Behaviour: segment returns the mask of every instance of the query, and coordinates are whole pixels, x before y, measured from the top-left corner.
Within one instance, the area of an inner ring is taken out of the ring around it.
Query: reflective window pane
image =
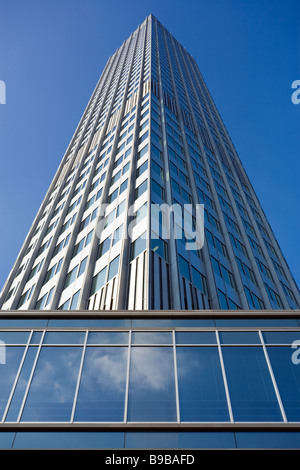
[[[74,332],[62,331],[64,332],[58,331],[53,331],[51,332],[47,332],[45,335],[43,343],[46,344],[83,344],[84,342],[85,336],[85,332]]]
[[[28,382],[32,369],[38,348],[33,346],[28,349],[16,387],[5,419],[8,422],[12,422],[17,421],[19,413],[23,400],[26,389]]]
[[[1,347],[0,368],[0,419],[2,419],[3,413],[7,404],[7,401],[10,395],[12,387],[16,378],[16,377],[23,355],[25,347],[10,346],[6,346],[5,349]]]
[[[132,344],[172,344],[172,333],[170,332],[161,332],[151,331],[149,332],[132,332]]]
[[[178,347],[176,349],[178,376],[178,380],[180,411],[180,417],[181,421],[225,421],[229,420],[229,415],[222,374],[219,357],[218,349],[214,347]]]
[[[27,344],[30,332],[28,331],[0,331],[0,341],[2,341],[6,344]]]
[[[124,421],[124,416],[125,390],[126,386],[127,359],[128,349],[125,347],[89,347],[86,351],[81,379],[77,401],[75,416],[75,421]]]
[[[90,332],[88,338],[88,344],[128,344],[129,338],[129,333],[127,332],[117,331],[119,332],[113,331],[102,331],[100,332]]]
[[[224,344],[261,344],[261,343],[258,332],[250,331],[240,331],[236,332],[232,331],[220,331],[219,334],[220,342]]]
[[[41,340],[42,336],[42,332],[40,331],[34,331],[31,337],[30,344],[39,344]]]
[[[268,353],[279,392],[284,408],[288,421],[300,421],[300,366],[299,362],[300,356],[299,345],[297,349],[293,349],[290,347],[268,347]]]
[[[300,339],[300,332],[298,331],[269,331],[267,332],[263,332],[263,335],[265,343],[274,344],[291,344],[295,341]]]
[[[113,449],[117,448],[119,449],[124,447],[124,432],[108,432],[96,431],[70,432],[66,431],[50,432],[41,431],[35,432],[24,432],[17,432],[13,444],[13,449]]]
[[[206,332],[184,331],[180,331],[176,332],[176,344],[217,344],[215,332],[212,331]]]
[[[300,432],[249,432],[243,431],[245,432],[235,432],[237,447],[243,449],[300,449]]]
[[[262,347],[248,346],[250,347],[232,347],[222,347],[222,351],[231,402],[235,421],[281,421],[282,418],[269,372]]]
[[[236,448],[235,443],[234,434],[231,432],[219,432],[213,431],[215,432],[126,432],[125,437],[125,448],[134,449],[213,449]]]
[[[150,421],[154,422],[165,421],[176,421],[176,415],[175,390],[173,352],[171,347],[132,347],[131,352],[128,406],[128,421]]]
[[[68,421],[70,420],[79,368],[82,351],[81,347],[50,347],[45,346],[41,350],[22,416],[22,421]]]

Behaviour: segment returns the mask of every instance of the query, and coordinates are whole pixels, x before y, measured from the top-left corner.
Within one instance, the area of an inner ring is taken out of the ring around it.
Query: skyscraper
[[[299,315],[294,311],[300,305],[298,289],[255,193],[194,59],[151,14],[109,59],[76,130],[2,291],[0,326],[24,325],[33,328],[18,344],[26,349],[22,360],[15,355],[16,376],[3,401],[3,422],[99,422],[116,422],[199,422],[278,422],[299,421],[295,395],[286,397],[286,407],[274,376],[275,346],[267,356],[268,326],[290,327],[288,343],[299,336]],[[258,365],[251,377],[258,396],[244,405],[234,398],[238,365],[233,372],[228,364],[239,359],[246,369],[254,362]],[[40,395],[41,373],[47,363],[60,368],[49,379],[60,381],[63,375],[68,378],[68,399],[60,401],[55,395]],[[197,373],[205,374],[205,386],[197,399],[194,395],[198,380],[188,375],[190,361],[207,365]],[[99,363],[99,370],[109,386],[94,382],[94,396],[87,382],[95,380],[91,371],[93,360]],[[14,341],[6,330],[1,333],[8,352]],[[59,360],[62,344],[70,350],[68,361]],[[157,386],[150,384],[151,366],[156,366]],[[97,331],[68,330],[68,326],[87,327],[98,327]],[[227,319],[233,331],[214,330]],[[221,348],[221,344],[236,344],[248,345],[237,352],[233,346]],[[223,431],[224,445],[230,447],[232,435]],[[258,329],[260,323],[251,323],[256,318],[261,318],[267,334]],[[21,375],[27,373],[27,390],[19,383]],[[104,365],[103,343],[110,371]],[[254,330],[244,329],[247,318]],[[186,347],[190,344],[203,344],[209,347]],[[175,359],[173,348],[184,343],[185,347],[178,347]],[[286,377],[294,376],[290,365]],[[22,369],[25,356],[29,369]],[[145,330],[129,330],[134,325]],[[126,356],[130,345],[130,365]],[[260,403],[258,395],[267,392]],[[283,380],[281,368],[277,380]],[[113,331],[100,330],[101,325]],[[160,325],[162,330],[153,332]]]

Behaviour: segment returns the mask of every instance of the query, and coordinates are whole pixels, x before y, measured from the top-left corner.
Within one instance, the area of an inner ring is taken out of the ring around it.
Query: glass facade
[[[5,363],[0,365],[0,403],[1,421],[15,423],[36,422],[40,423],[65,422],[128,423],[132,422],[149,423],[262,423],[288,423],[299,422],[300,412],[300,375],[297,366],[297,349],[293,348],[300,336],[299,326],[278,328],[194,326],[196,320],[200,326],[202,320],[166,319],[148,320],[148,327],[135,327],[131,325],[140,320],[112,318],[109,326],[82,327],[89,322],[83,318],[81,327],[74,326],[78,320],[64,320],[70,327],[20,328],[7,320],[7,329],[1,328],[0,339],[5,348]],[[281,320],[283,325],[289,325],[289,319]],[[166,324],[158,328],[158,321]],[[108,321],[99,319],[99,325]],[[129,321],[130,327],[121,325]]]

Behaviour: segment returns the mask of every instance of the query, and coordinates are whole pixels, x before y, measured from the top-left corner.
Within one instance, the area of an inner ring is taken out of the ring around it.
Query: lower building
[[[0,311],[0,449],[7,449],[268,449],[300,449],[300,312],[293,310],[235,311],[116,311],[110,312],[88,311]]]

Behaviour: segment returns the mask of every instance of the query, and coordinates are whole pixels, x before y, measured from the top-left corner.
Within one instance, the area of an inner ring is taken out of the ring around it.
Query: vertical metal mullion
[[[129,336],[128,353],[127,363],[126,382],[125,396],[124,411],[124,421],[126,424],[127,420],[128,402],[129,384],[130,363],[131,353],[131,343],[132,331],[130,328],[129,332]]]
[[[234,420],[232,408],[231,403],[229,390],[227,381],[225,368],[223,359],[222,350],[220,342],[219,335],[218,331],[217,330],[215,331],[217,340],[219,355],[224,384],[226,397],[227,399],[228,411],[229,409],[230,422],[234,423]]]
[[[85,355],[86,350],[87,340],[89,332],[89,330],[87,330],[85,334],[85,338],[83,346],[82,353],[81,361],[79,369],[77,382],[75,391],[72,409],[70,420],[71,424],[73,422],[75,413],[76,405],[78,394],[82,372]]]
[[[10,394],[6,407],[4,411],[2,421],[0,422],[4,422],[11,403],[13,396],[15,390],[21,373],[26,357],[30,342],[33,334],[33,330],[31,330],[29,336],[22,358],[16,377]]]
[[[28,394],[29,390],[32,380],[35,370],[36,366],[40,353],[43,341],[46,331],[47,330],[43,330],[43,332],[40,342],[34,363],[32,369],[28,382],[24,396],[20,409],[19,414],[17,420],[17,422],[21,422],[20,421]]]
[[[177,360],[176,350],[175,335],[175,330],[172,331],[173,346],[173,350],[174,370],[175,389],[176,403],[176,410],[177,422],[180,423],[180,413],[179,398],[178,379]]]
[[[283,420],[286,424],[288,421],[285,412],[284,408],[276,381],[271,364],[268,354],[261,330],[258,330],[259,335],[262,345],[265,357],[269,371],[273,385],[275,392],[279,405]]]

